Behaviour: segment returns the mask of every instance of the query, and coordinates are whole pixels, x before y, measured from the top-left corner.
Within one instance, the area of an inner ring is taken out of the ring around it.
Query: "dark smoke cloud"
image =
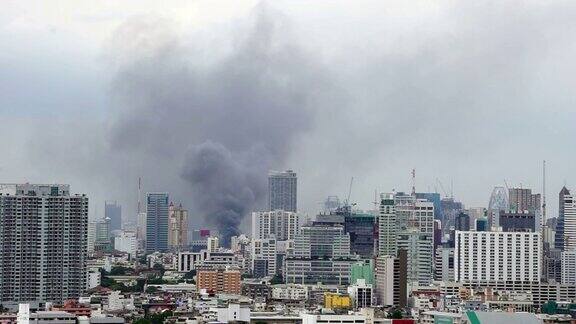
[[[198,50],[183,37],[170,32],[164,23],[145,21],[131,22],[121,28],[112,43],[118,72],[114,80],[114,93],[122,111],[120,117],[112,126],[110,141],[113,150],[139,156],[143,160],[149,182],[173,172],[179,175],[183,181],[170,181],[168,190],[190,203],[195,212],[219,230],[225,242],[233,235],[237,234],[243,218],[253,210],[262,207],[266,197],[265,186],[268,169],[280,167],[290,151],[294,137],[306,131],[312,124],[314,103],[326,90],[322,69],[301,50],[291,44],[286,32],[282,30],[282,37],[276,35],[279,29],[285,29],[283,22],[276,14],[272,20],[268,8],[260,6],[255,10],[252,27],[239,38],[232,41],[235,45],[231,52],[210,63],[199,56]]]

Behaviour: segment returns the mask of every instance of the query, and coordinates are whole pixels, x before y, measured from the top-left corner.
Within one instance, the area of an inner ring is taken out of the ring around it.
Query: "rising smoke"
[[[219,230],[225,243],[238,232],[243,218],[255,209],[262,208],[266,199],[265,183],[268,171],[272,168],[281,168],[290,151],[293,139],[307,130],[314,116],[312,108],[314,102],[326,89],[322,69],[306,56],[304,51],[292,45],[283,29],[281,38],[276,36],[277,30],[286,28],[276,14],[272,20],[268,9],[261,6],[256,9],[251,26],[240,38],[232,41],[232,50],[217,59],[208,58],[184,38],[174,33],[162,22],[131,22],[120,29],[113,42],[116,53],[114,57],[118,72],[114,80],[114,96],[120,104],[121,116],[112,126],[111,145],[113,149],[140,156],[149,177],[173,177],[176,173],[181,181],[168,181],[168,189],[193,207],[194,213]]]

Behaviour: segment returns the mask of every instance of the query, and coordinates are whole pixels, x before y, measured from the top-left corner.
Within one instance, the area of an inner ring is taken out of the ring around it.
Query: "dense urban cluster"
[[[172,202],[168,193],[139,193],[137,217],[123,215],[120,203],[106,201],[102,219],[88,221],[88,196],[71,193],[68,185],[6,184],[0,186],[0,323],[224,323],[229,322],[274,323],[570,323],[576,318],[576,202],[567,187],[559,191],[559,214],[547,219],[545,196],[522,187],[495,187],[485,207],[466,207],[448,193],[394,192],[378,194],[372,210],[361,211],[347,199],[328,197],[317,216],[300,213],[297,203],[297,174],[289,170],[269,173],[267,208],[251,212],[251,231],[228,237],[218,228],[192,228],[185,202]]]

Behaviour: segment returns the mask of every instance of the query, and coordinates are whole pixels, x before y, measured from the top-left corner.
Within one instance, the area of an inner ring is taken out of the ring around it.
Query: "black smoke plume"
[[[173,34],[164,24],[156,22],[132,22],[121,28],[113,43],[115,47],[120,49],[115,58],[118,70],[114,83],[115,97],[121,104],[121,116],[112,129],[111,143],[115,149],[139,155],[147,174],[160,183],[167,183],[168,190],[180,197],[207,223],[214,225],[222,233],[225,245],[231,236],[237,234],[243,218],[255,209],[263,207],[266,199],[266,175],[271,168],[281,168],[285,159],[290,152],[292,140],[308,129],[314,116],[311,109],[317,97],[326,89],[322,69],[306,56],[305,52],[293,45],[284,31],[277,38],[277,30],[286,28],[282,18],[261,5],[255,11],[249,28],[240,28],[240,36],[230,40],[232,50],[218,58],[210,56],[209,49],[192,45],[184,37]],[[180,180],[168,181],[164,179],[173,177],[176,173]]]

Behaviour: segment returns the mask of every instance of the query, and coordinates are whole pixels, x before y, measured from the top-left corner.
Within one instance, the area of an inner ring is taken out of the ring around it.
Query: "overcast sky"
[[[299,175],[299,205],[302,211],[314,215],[327,195],[346,196],[351,176],[354,180],[351,199],[365,209],[371,208],[375,191],[410,190],[410,170],[415,167],[417,191],[435,191],[437,177],[448,191],[452,181],[455,197],[470,207],[487,206],[492,187],[504,183],[542,190],[542,159],[548,163],[547,193],[550,217],[557,213],[557,196],[563,184],[576,190],[575,160],[576,116],[576,4],[572,1],[266,1],[134,1],[4,1],[0,15],[0,86],[1,140],[0,178],[2,182],[46,182],[71,183],[73,192],[87,193],[91,199],[91,217],[102,216],[104,200],[120,200],[127,215],[135,213],[138,175],[143,177],[144,191],[166,191],[193,211],[196,225],[219,204],[232,202],[239,213],[263,204],[259,173],[269,169],[294,169]],[[229,201],[210,201],[209,197],[222,190],[231,194]],[[197,164],[218,160],[218,169]],[[214,171],[219,179],[199,176]],[[238,199],[251,201],[238,207]]]

